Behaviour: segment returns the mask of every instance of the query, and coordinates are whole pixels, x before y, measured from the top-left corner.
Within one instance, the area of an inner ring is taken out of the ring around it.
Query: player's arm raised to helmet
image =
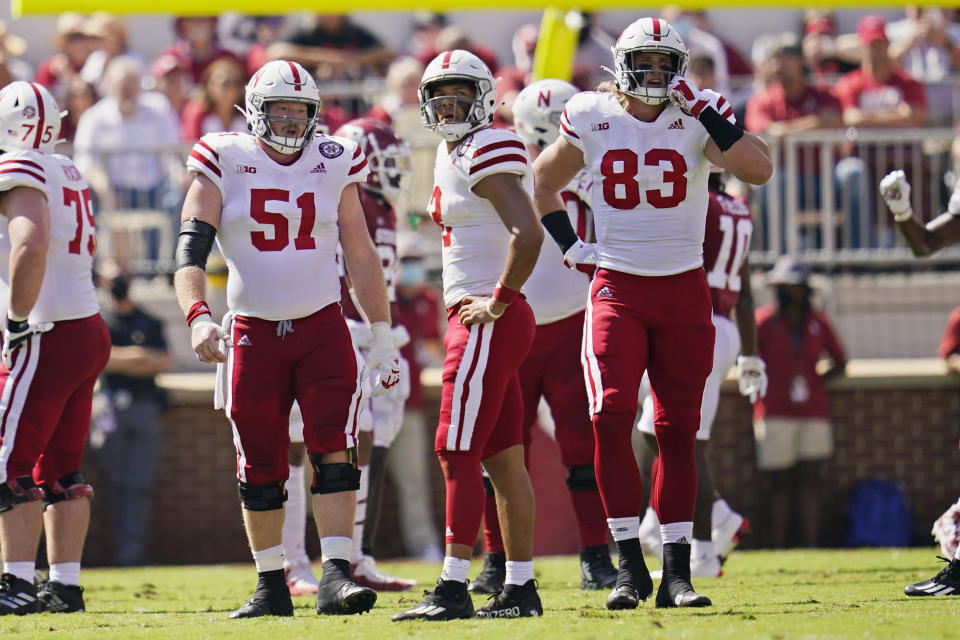
[[[391,322],[389,307],[381,260],[370,237],[356,184],[352,183],[346,186],[342,192],[338,212],[339,235],[347,272],[355,296],[368,323]]]
[[[37,300],[43,281],[50,234],[49,213],[45,196],[40,190],[20,185],[4,193],[0,199],[0,210],[8,219],[8,233],[11,245],[9,261],[10,288],[9,311],[20,318],[28,316]]]
[[[725,151],[721,151],[719,146],[712,138],[708,139],[704,149],[705,156],[713,163],[725,169],[742,181],[750,184],[761,185],[769,180],[773,171],[773,165],[767,144],[753,133],[744,131],[742,137]]]

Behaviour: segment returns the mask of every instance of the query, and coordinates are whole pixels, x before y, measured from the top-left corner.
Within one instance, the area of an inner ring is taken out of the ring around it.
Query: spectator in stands
[[[499,68],[499,61],[494,50],[470,38],[466,30],[462,27],[450,25],[446,27],[438,34],[436,39],[437,53],[450,50],[461,49],[473,53],[486,64],[492,73],[496,74]]]
[[[279,40],[280,35],[286,25],[286,18],[282,16],[255,16],[253,26],[255,39],[248,49],[246,56],[246,65],[247,75],[250,76],[270,60],[268,53],[269,47]]]
[[[85,82],[95,85],[99,92],[103,92],[101,84],[106,67],[110,60],[120,55],[125,55],[137,62],[142,74],[147,72],[147,64],[145,59],[137,52],[130,48],[126,23],[122,19],[105,12],[99,12],[92,15],[89,19],[87,25],[88,32],[97,36],[95,40],[95,48],[89,55],[80,72],[80,76]]]
[[[101,392],[108,395],[113,429],[106,433],[97,454],[97,461],[107,481],[106,493],[108,498],[114,544],[113,563],[119,567],[144,564],[144,546],[147,536],[155,474],[160,458],[162,435],[162,415],[166,407],[166,394],[156,385],[156,375],[170,369],[172,362],[163,333],[163,323],[137,306],[129,297],[129,277],[121,274],[109,280],[110,307],[103,314],[112,342],[110,358],[101,378]]]
[[[421,129],[419,97],[418,93],[419,83],[424,67],[417,59],[409,56],[403,56],[393,61],[388,68],[385,80],[386,84],[386,92],[378,102],[368,111],[367,116],[381,121],[391,126],[402,139],[407,138],[401,130],[410,128],[411,125]]]
[[[181,119],[181,129],[183,140],[191,143],[195,142],[206,133],[227,131],[244,132],[248,130],[245,116],[236,108],[244,104],[244,88],[246,81],[246,71],[242,64],[231,58],[222,58],[209,65],[203,75],[194,97],[185,104]]]
[[[445,14],[422,10],[414,12],[413,19],[413,30],[408,53],[425,65],[440,51],[436,46],[436,37],[447,25],[447,20]]]
[[[818,545],[820,522],[820,470],[822,462],[833,455],[833,440],[829,406],[824,386],[824,379],[843,374],[846,362],[844,351],[826,315],[812,306],[807,271],[787,255],[778,260],[769,276],[769,283],[775,287],[776,304],[757,309],[758,354],[766,363],[769,382],[767,395],[754,403],[754,430],[758,468],[768,476],[770,490],[766,497],[771,520],[772,547],[781,548],[786,545],[790,514],[794,512],[791,493],[796,490],[802,543],[811,548]],[[818,373],[818,362],[825,353],[831,361],[823,373]]]
[[[700,19],[694,12],[682,10],[678,5],[671,5],[664,8],[662,15],[663,19],[674,26],[686,43],[691,56],[705,56],[711,58],[714,62],[715,84],[715,90],[725,95],[730,94],[730,75],[726,50],[723,42],[715,35],[698,25],[705,25],[705,19]]]
[[[955,373],[960,373],[960,307],[956,307],[950,314],[938,351],[938,356],[943,359],[946,363],[948,370]]]
[[[15,80],[21,80],[30,81],[35,75],[30,65],[21,58],[27,50],[27,43],[25,39],[8,31],[7,24],[0,19],[0,86],[4,86]]]
[[[572,83],[584,90],[595,90],[600,83],[609,79],[609,74],[600,67],[611,65],[611,50],[617,38],[609,33],[598,24],[598,14],[582,12],[582,20],[577,41]]]
[[[205,69],[216,60],[227,57],[239,60],[235,54],[220,46],[217,40],[217,28],[218,20],[216,16],[177,17],[174,22],[174,30],[178,38],[176,42],[159,55],[170,54],[177,58],[178,64],[189,70],[193,85],[199,84]]]
[[[838,40],[835,28],[835,21],[832,13],[818,9],[811,9],[804,13],[804,33],[802,41],[802,47],[805,67],[815,76],[833,76],[851,71],[859,65],[861,44],[858,39]]]
[[[770,64],[772,82],[752,95],[748,100],[744,125],[749,131],[780,139],[796,132],[835,129],[842,124],[840,100],[828,89],[809,85],[804,68],[800,39],[791,32],[782,33],[772,52]],[[862,220],[865,214],[861,206],[860,196],[864,170],[862,161],[857,158],[847,158],[833,163],[834,182],[837,188],[836,198],[845,218],[844,222],[850,229],[848,246],[858,247]],[[819,145],[807,145],[798,149],[797,159],[799,200],[798,211],[821,208],[821,174]],[[781,196],[781,216],[785,206],[786,171],[780,171],[778,185]],[[804,227],[801,231],[801,241],[806,245],[822,245],[822,238],[811,238]],[[765,219],[764,229],[768,229],[766,197],[761,199],[761,212]],[[784,167],[784,159],[781,153],[780,163]],[[761,188],[765,191],[770,183]]]
[[[72,142],[75,137],[77,124],[83,113],[97,102],[99,96],[94,85],[87,83],[79,76],[74,76],[70,81],[67,88],[66,102],[61,106],[67,112],[65,117],[61,118],[60,138]]]
[[[514,65],[503,67],[498,70],[497,99],[498,106],[495,116],[495,126],[511,126],[513,121],[512,110],[513,101],[522,89],[530,82],[535,50],[539,35],[539,26],[534,23],[527,23],[518,28],[512,39],[512,49],[514,57]]]
[[[379,74],[394,56],[393,52],[368,30],[352,22],[348,16],[339,14],[316,15],[312,24],[296,32],[285,41],[277,42],[268,47],[268,56],[273,59],[293,60],[302,64],[313,73],[319,83],[325,80],[357,80],[372,74]]]
[[[56,23],[54,39],[55,53],[41,62],[36,72],[35,81],[47,87],[59,103],[63,103],[70,78],[79,74],[87,59],[94,49],[97,41],[97,33],[91,33],[86,17],[78,13],[66,12],[60,15]]]
[[[192,74],[187,64],[172,54],[167,53],[159,56],[151,63],[149,76],[145,80],[145,88],[154,90],[166,96],[172,107],[177,114],[181,114],[186,103],[189,98],[189,94],[193,85]]]

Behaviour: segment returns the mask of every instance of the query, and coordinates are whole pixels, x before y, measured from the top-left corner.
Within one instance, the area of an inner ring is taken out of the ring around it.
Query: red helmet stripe
[[[447,51],[444,56],[441,67],[444,70],[448,70],[452,56],[453,51]]]
[[[654,31],[653,34],[655,41],[660,41],[662,38],[662,32],[661,23],[660,19],[656,18],[652,18]]]
[[[298,69],[296,64],[288,61],[288,64],[290,67],[295,85],[295,91],[302,91],[301,85],[302,83]]]
[[[39,150],[41,139],[42,131],[44,127],[45,113],[42,96],[36,84],[31,82],[30,86],[34,93],[38,104],[38,123],[35,135],[35,139],[32,147]]]

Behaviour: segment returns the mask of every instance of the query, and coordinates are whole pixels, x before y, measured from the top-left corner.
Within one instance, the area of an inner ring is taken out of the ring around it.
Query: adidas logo
[[[597,292],[595,297],[600,298],[612,298],[613,296],[612,292],[610,291],[608,287],[604,286]]]
[[[252,346],[253,343],[249,336],[245,334],[237,341],[236,346]]]
[[[309,172],[312,174],[324,174],[327,172],[323,163],[320,163]]]
[[[678,118],[677,120],[672,123],[668,126],[668,130],[680,129],[681,130],[685,129],[683,124],[682,119]]]
[[[676,544],[691,544],[685,536],[680,536],[682,537],[675,541]]]

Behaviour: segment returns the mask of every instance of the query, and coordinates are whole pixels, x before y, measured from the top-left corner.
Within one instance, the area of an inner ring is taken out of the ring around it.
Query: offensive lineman
[[[53,153],[60,129],[60,108],[46,87],[18,80],[0,90],[0,208],[0,276],[7,313],[0,377],[0,547],[4,569],[0,579],[0,615],[33,613],[45,610],[56,612],[84,611],[83,590],[79,585],[80,563],[88,526],[93,491],[79,470],[89,427],[94,383],[110,357],[110,337],[100,314],[91,274],[96,241],[89,186],[69,158]],[[34,568],[42,526],[45,531],[49,578],[38,594],[34,582]]]
[[[246,118],[252,134],[223,133],[204,136],[194,147],[186,166],[195,176],[184,202],[175,281],[178,300],[190,326],[192,347],[201,362],[218,363],[217,406],[223,406],[233,429],[242,513],[259,578],[253,598],[230,617],[293,616],[290,594],[284,578],[282,536],[289,441],[288,424],[292,402],[298,400],[304,423],[304,438],[313,472],[313,507],[324,559],[316,606],[320,614],[351,614],[367,612],[376,601],[376,592],[353,583],[349,568],[353,516],[360,473],[355,464],[356,424],[361,375],[338,303],[341,294],[336,262],[337,243],[341,245],[358,299],[370,323],[374,342],[366,361],[376,395],[399,383],[399,358],[390,333],[390,317],[380,260],[368,235],[355,183],[367,179],[367,159],[352,140],[314,134],[320,102],[315,80],[297,63],[279,60],[267,63],[253,75],[246,88]],[[215,238],[228,264],[228,313],[221,326],[213,322],[205,297],[205,262]]]
[[[435,447],[446,481],[446,552],[442,573],[433,592],[418,606],[393,616],[393,620],[473,618],[474,608],[467,587],[470,559],[483,511],[482,464],[495,487],[506,555],[504,589],[476,612],[477,617],[518,617],[543,615],[533,571],[534,494],[524,463],[521,422],[522,403],[517,369],[531,347],[535,325],[533,313],[519,290],[535,266],[543,235],[530,199],[530,172],[523,142],[514,132],[491,129],[496,103],[496,82],[485,64],[471,52],[455,50],[440,53],[427,65],[418,91],[425,125],[443,138],[438,147],[434,173],[435,187],[428,207],[435,222],[442,227],[444,303],[449,313],[440,415]]]
[[[561,120],[561,137],[535,161],[535,203],[544,225],[564,252],[567,264],[594,263],[598,267],[591,286],[584,332],[583,361],[596,441],[595,469],[607,516],[620,555],[617,585],[606,601],[609,609],[634,608],[654,589],[639,545],[640,474],[630,446],[641,375],[648,369],[654,400],[656,432],[662,467],[652,492],[664,542],[664,573],[655,601],[658,607],[709,606],[711,600],[695,592],[690,582],[690,545],[696,488],[695,440],[704,385],[712,367],[714,335],[709,288],[701,265],[709,163],[719,165],[747,183],[762,184],[772,175],[772,165],[765,143],[734,124],[730,104],[716,92],[698,89],[684,77],[689,53],[673,25],[647,16],[626,27],[613,49],[616,84],[606,91],[580,93],[568,102]],[[594,179],[592,200],[597,244],[584,244],[574,233],[559,193],[585,165]]]
[[[555,436],[560,448],[562,462],[568,469],[567,484],[578,524],[581,544],[580,555],[581,587],[585,589],[606,589],[614,586],[617,573],[611,562],[607,542],[606,518],[596,481],[593,464],[595,446],[579,356],[590,277],[566,268],[556,246],[546,243],[524,290],[537,322],[533,345],[519,372],[524,407],[523,418],[524,450],[528,463],[532,430],[536,425],[538,407],[542,396],[547,400],[556,427]],[[531,83],[517,95],[512,106],[514,125],[533,159],[559,136],[559,119],[566,101],[580,91],[574,85],[560,80],[546,79]],[[502,588],[502,566],[503,550],[492,487],[485,477],[486,502],[484,571],[469,585],[473,593],[493,593]],[[589,175],[584,168],[560,195],[580,240],[589,240],[592,235],[592,219],[588,205],[579,194],[590,194]]]

